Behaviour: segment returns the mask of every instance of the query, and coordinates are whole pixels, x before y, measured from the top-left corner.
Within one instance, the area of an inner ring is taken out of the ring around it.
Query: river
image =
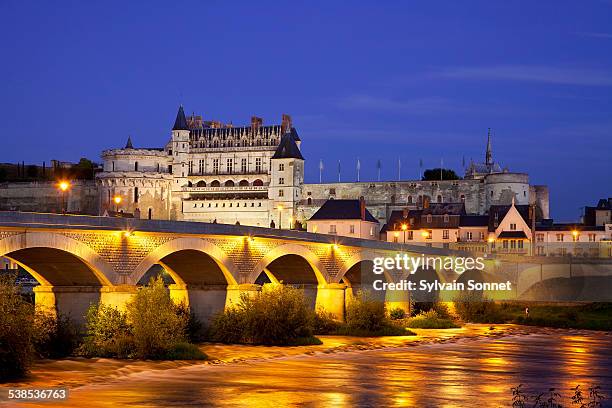
[[[260,407],[289,406],[352,407],[356,406],[485,407],[511,406],[511,387],[522,383],[528,393],[543,392],[554,386],[565,397],[563,406],[569,406],[570,389],[579,384],[584,390],[593,384],[600,385],[607,398],[603,406],[612,406],[612,333],[587,331],[505,327],[492,330],[485,326],[473,325],[467,328],[443,331],[420,331],[418,337],[407,338],[359,339],[324,337],[324,345],[304,348],[259,347],[208,345],[203,348],[215,361],[204,363],[164,362],[122,362],[114,360],[88,360],[78,359],[39,363],[34,367],[32,379],[14,386],[68,386],[70,390],[69,400],[61,404],[45,403],[39,404],[23,403],[22,406],[66,406],[83,408],[128,406],[135,407],[206,406],[232,407],[239,406]]]

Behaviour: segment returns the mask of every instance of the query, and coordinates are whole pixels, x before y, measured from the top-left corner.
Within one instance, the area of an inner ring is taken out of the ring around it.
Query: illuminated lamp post
[[[283,207],[280,203],[277,207],[279,214],[279,229],[282,229],[282,213]]]
[[[406,244],[406,235],[408,227],[408,225],[404,223],[405,224],[401,224],[401,228],[403,232],[403,243]]]
[[[113,202],[114,202],[116,206],[116,210],[115,212],[119,213],[119,205],[122,201],[122,197],[117,195],[113,197]]]
[[[65,196],[66,192],[70,189],[71,185],[69,181],[60,181],[58,184],[58,189],[60,190],[61,198],[61,211],[64,215],[66,213],[65,202]]]

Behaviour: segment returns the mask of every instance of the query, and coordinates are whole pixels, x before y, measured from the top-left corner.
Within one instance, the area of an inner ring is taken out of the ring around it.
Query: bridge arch
[[[276,261],[288,260],[288,256],[294,257],[293,260],[301,259],[306,262],[307,266],[311,268],[313,274],[314,280],[310,280],[306,283],[316,283],[320,285],[324,284],[330,281],[329,276],[325,267],[320,261],[318,256],[307,248],[301,245],[292,243],[282,245],[275,248],[258,261],[247,278],[247,283],[255,283],[258,277]],[[297,282],[290,282],[285,279],[286,283],[299,283]],[[277,280],[280,277],[276,276]]]
[[[168,242],[154,249],[143,259],[130,276],[131,283],[136,284],[153,265],[161,264],[172,277],[176,283],[183,285],[196,282],[202,284],[220,284],[237,285],[237,268],[227,254],[220,248],[212,243],[200,238],[182,237]],[[203,276],[199,276],[202,267],[208,267],[219,269],[213,272],[216,276],[212,277],[210,282],[205,281]],[[225,282],[220,279],[221,274]]]
[[[62,234],[49,232],[24,232],[26,233],[11,236],[0,240],[0,256],[10,258],[31,274],[43,286],[90,286],[94,287],[109,286],[120,282],[120,278],[111,265],[99,256],[95,251],[85,244]]]

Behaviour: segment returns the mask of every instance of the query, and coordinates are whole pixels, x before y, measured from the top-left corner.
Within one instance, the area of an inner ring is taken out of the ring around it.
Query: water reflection
[[[188,406],[247,406],[251,407],[290,406],[352,407],[357,406],[437,406],[456,407],[471,406],[477,403],[483,406],[508,406],[511,399],[510,387],[523,383],[528,392],[544,391],[553,386],[569,396],[569,390],[580,383],[585,390],[589,384],[600,384],[605,395],[612,396],[612,336],[606,333],[548,330],[537,330],[535,334],[445,342],[436,344],[408,345],[419,340],[393,340],[407,346],[400,348],[341,353],[318,353],[314,355],[293,355],[287,350],[285,357],[278,357],[280,350],[267,350],[274,358],[264,358],[220,365],[202,364],[193,365],[171,364],[163,370],[136,371],[114,378],[73,389],[67,406],[82,407],[107,407],[125,405],[135,407]],[[257,349],[244,347],[245,354],[255,355]],[[48,403],[39,406],[49,407]]]

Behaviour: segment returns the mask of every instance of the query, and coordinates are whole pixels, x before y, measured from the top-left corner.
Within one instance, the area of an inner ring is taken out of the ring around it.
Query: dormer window
[[[432,221],[432,215],[430,214],[429,213],[426,217],[426,221],[427,223],[431,223]]]
[[[449,216],[448,214],[444,214],[443,221],[444,223],[448,223],[449,221]]]

